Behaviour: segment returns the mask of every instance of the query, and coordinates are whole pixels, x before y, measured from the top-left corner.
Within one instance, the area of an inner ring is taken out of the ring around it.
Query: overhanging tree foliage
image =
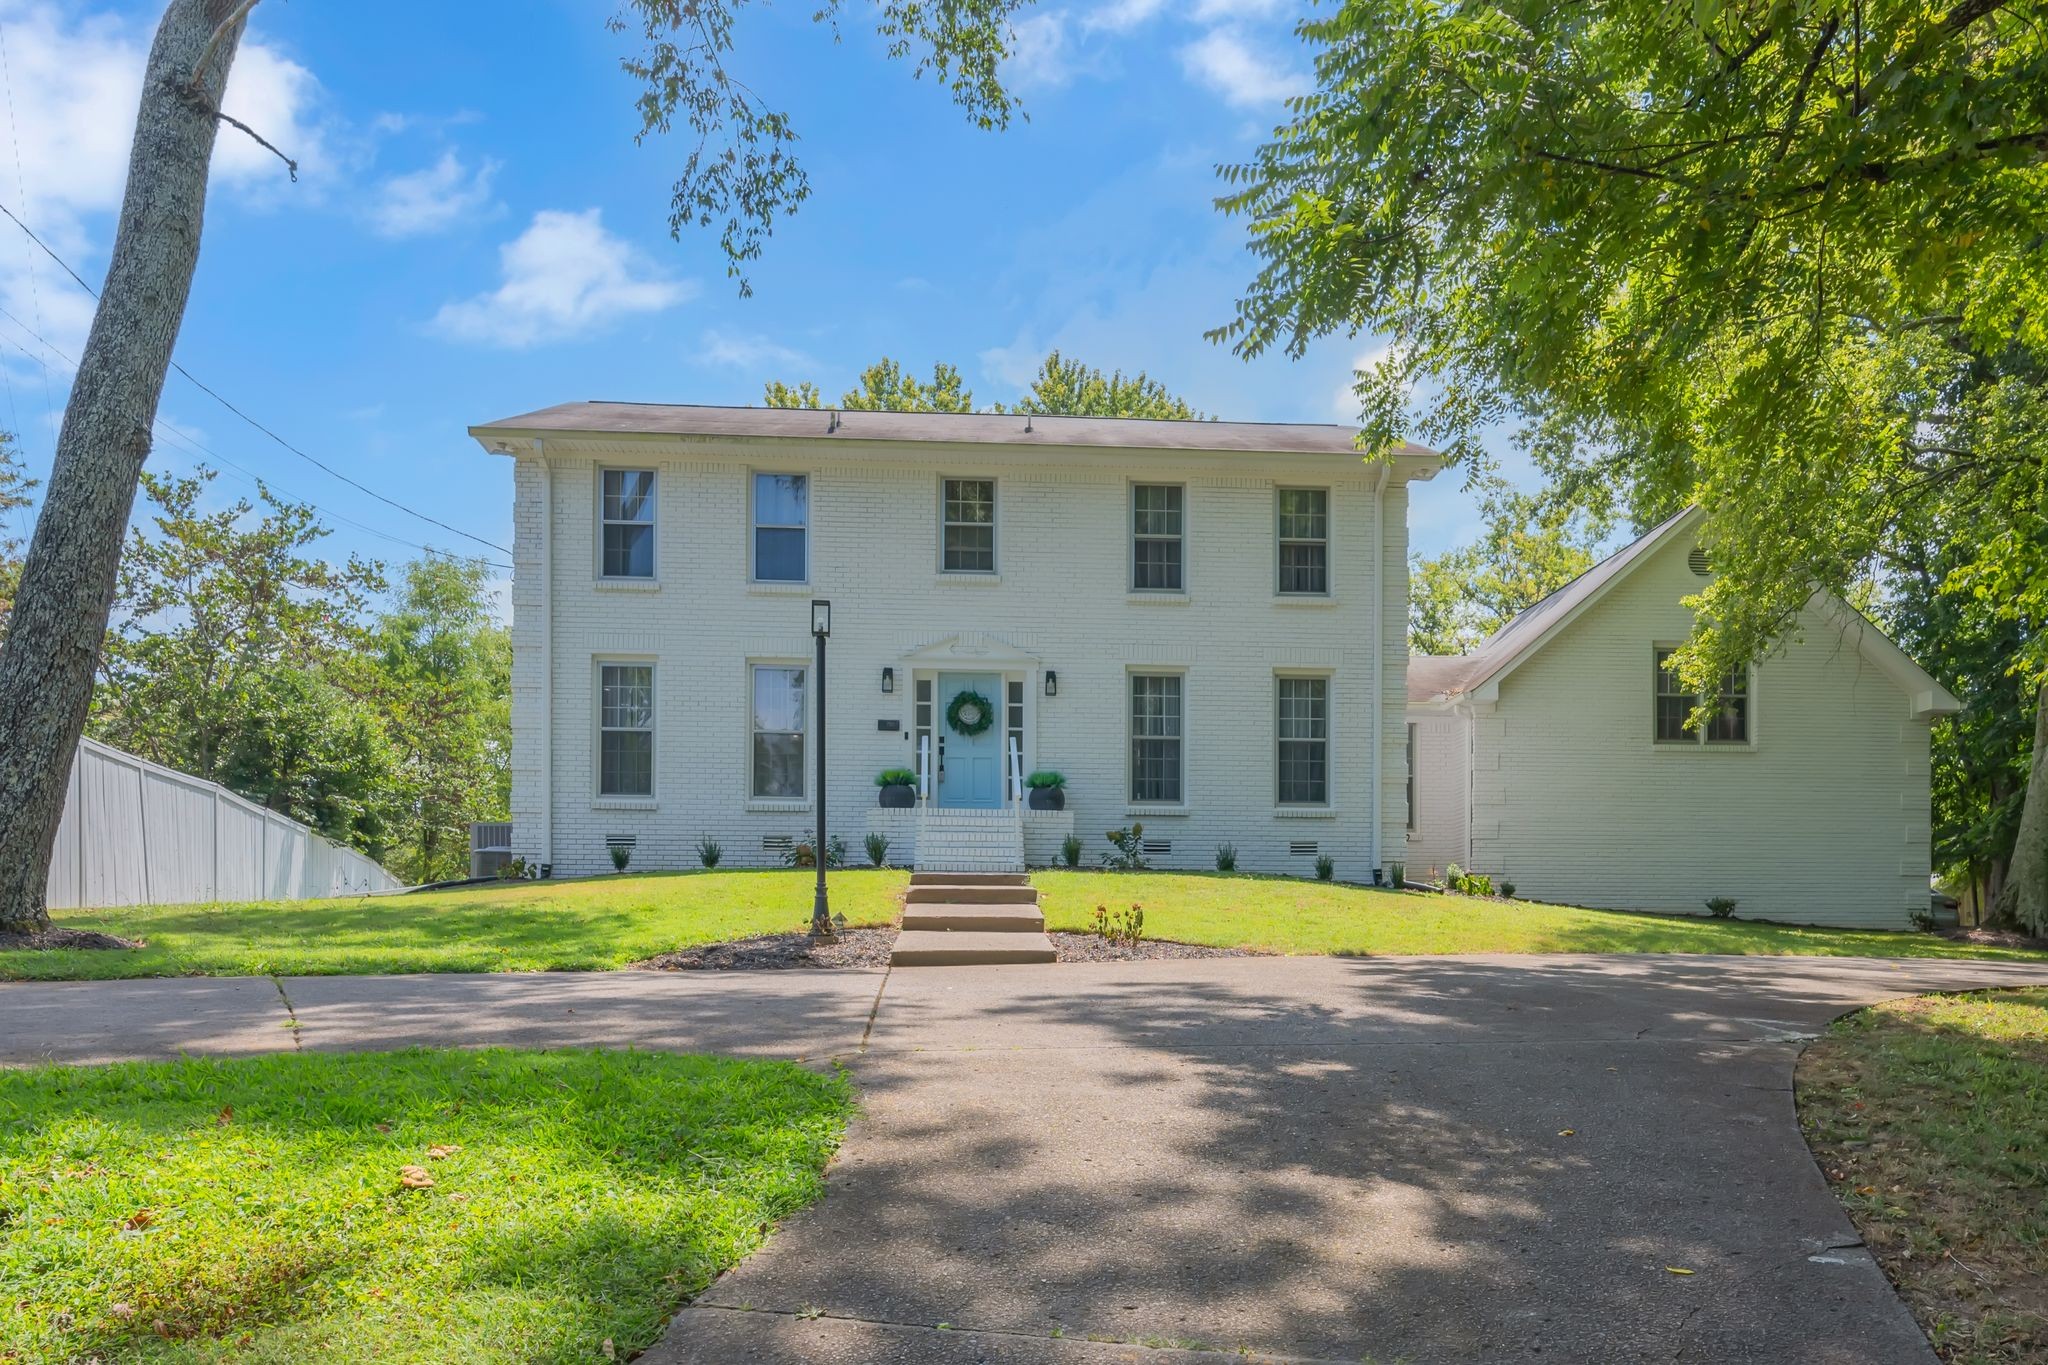
[[[1423,655],[1469,654],[1515,615],[1572,581],[1595,564],[1609,526],[1558,502],[1506,489],[1493,489],[1481,505],[1487,528],[1479,540],[1434,556],[1415,556],[1410,573],[1410,649]]]
[[[1301,29],[1317,50],[1317,88],[1250,163],[1227,168],[1226,210],[1246,216],[1263,267],[1222,336],[1248,354],[1334,332],[1371,331],[1396,343],[1360,386],[1368,445],[1381,449],[1408,433],[1476,462],[1487,427],[1520,418],[1541,465],[1588,506],[1625,508],[1640,524],[1697,501],[1718,573],[1695,600],[1698,629],[1678,663],[1694,684],[1771,650],[1817,586],[1844,593],[1939,508],[1969,556],[1947,568],[1941,591],[1971,593],[1992,617],[2025,627],[2017,664],[2030,692],[2047,679],[2048,517],[2038,357],[2048,345],[2048,11],[2041,0],[1693,0],[1508,0],[1451,6],[1428,0],[1353,0]],[[2008,895],[2010,914],[2048,931],[2048,782],[2031,783]],[[1407,395],[1418,380],[1432,389],[1429,409],[1411,420]]]
[[[123,537],[197,260],[212,148],[222,115],[218,103],[255,0],[169,0],[147,60],[124,196],[111,262],[66,408],[50,479],[0,655],[0,801],[0,931],[39,932],[50,925],[44,903],[49,860],[72,756],[88,712],[96,660],[112,603]],[[630,0],[612,21],[614,31],[638,33],[645,46],[623,66],[640,84],[641,138],[668,131],[679,118],[697,135],[672,195],[671,232],[724,220],[721,243],[731,275],[758,256],[776,215],[794,210],[810,192],[803,169],[790,153],[797,135],[787,116],[766,106],[751,86],[728,72],[736,18],[750,0]],[[911,59],[918,76],[930,71],[976,124],[1000,129],[1018,108],[999,77],[1014,37],[1008,19],[1026,0],[874,0],[877,25],[892,59]],[[844,0],[825,0],[813,17],[836,30]]]

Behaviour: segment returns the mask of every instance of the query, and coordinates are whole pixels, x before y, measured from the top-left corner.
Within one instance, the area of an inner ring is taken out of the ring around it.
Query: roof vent
[[[1711,576],[1711,571],[1708,557],[1704,548],[1696,545],[1690,552],[1688,558],[1688,565],[1692,573],[1703,578]]]

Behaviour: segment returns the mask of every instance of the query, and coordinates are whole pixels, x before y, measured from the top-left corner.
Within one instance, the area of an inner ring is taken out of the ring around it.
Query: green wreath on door
[[[995,707],[984,695],[971,690],[963,690],[954,697],[946,712],[947,723],[952,730],[964,737],[972,738],[988,731],[995,717]]]

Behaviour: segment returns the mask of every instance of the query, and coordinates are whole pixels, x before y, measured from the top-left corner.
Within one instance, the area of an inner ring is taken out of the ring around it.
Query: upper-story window
[[[599,795],[609,797],[647,797],[653,794],[654,720],[654,667],[648,664],[601,664],[600,669],[600,716]]]
[[[1655,672],[1655,739],[1661,743],[1744,744],[1749,743],[1749,680],[1747,668],[1730,669],[1724,676],[1715,697],[1714,714],[1704,729],[1690,725],[1691,713],[1699,706],[1699,694],[1686,689],[1679,676],[1667,666],[1676,650],[1658,647],[1654,652]]]
[[[1283,594],[1323,595],[1329,592],[1329,542],[1328,489],[1280,489],[1277,498],[1278,591]]]
[[[1277,800],[1286,805],[1325,805],[1328,801],[1328,759],[1329,743],[1328,678],[1318,677],[1284,677],[1277,678]]]
[[[753,477],[753,555],[752,576],[756,581],[801,583],[808,581],[808,475],[757,473]]]
[[[1184,586],[1185,487],[1178,485],[1137,484],[1132,487],[1132,532],[1133,536],[1132,587],[1133,591],[1183,592]]]
[[[948,479],[942,482],[942,569],[947,572],[993,573],[996,569],[995,546],[995,513],[996,485],[993,479]]]
[[[650,470],[605,469],[601,475],[601,576],[609,578],[653,578],[655,571],[655,473]]]

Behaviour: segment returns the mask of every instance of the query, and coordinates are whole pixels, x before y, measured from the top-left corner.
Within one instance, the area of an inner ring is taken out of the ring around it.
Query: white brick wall
[[[1336,860],[1339,878],[1370,879],[1374,711],[1382,739],[1383,862],[1403,850],[1406,568],[1405,487],[1395,476],[1384,490],[1385,539],[1374,562],[1373,469],[1353,457],[988,447],[922,448],[556,438],[517,459],[513,814],[519,851],[567,875],[607,870],[606,835],[635,834],[634,868],[695,866],[700,835],[720,841],[728,866],[774,863],[761,839],[810,829],[813,812],[748,807],[748,661],[809,661],[808,601],[822,595],[835,603],[829,662],[830,822],[857,862],[881,767],[913,767],[913,686],[905,655],[960,634],[970,649],[1022,652],[1058,674],[1058,697],[1044,697],[1041,672],[1027,665],[1025,767],[1060,769],[1089,865],[1105,847],[1103,831],[1141,819],[1149,836],[1173,841],[1161,867],[1210,868],[1218,843],[1234,842],[1242,869],[1312,873],[1313,857],[1289,855],[1290,841],[1313,841]],[[594,797],[594,668],[598,658],[650,659],[657,669],[656,795],[651,803],[602,802]],[[1149,667],[1186,672],[1186,811],[1134,813],[1126,799],[1128,672]],[[1332,683],[1331,810],[1310,815],[1275,810],[1275,670],[1327,671]],[[658,469],[657,588],[621,588],[595,582],[595,472],[603,465]],[[796,590],[748,585],[748,478],[753,470],[812,475],[811,585]],[[1134,600],[1128,593],[1130,481],[1187,484],[1186,599]],[[1331,488],[1331,598],[1313,605],[1275,599],[1275,487]],[[999,581],[956,580],[938,574],[937,484],[942,475],[997,477]],[[1387,707],[1373,699],[1373,594],[1379,593]],[[554,491],[543,543],[543,457]],[[893,696],[878,689],[883,666],[897,670]],[[552,593],[543,592],[543,555],[552,550]]]
[[[1474,716],[1473,868],[1512,880],[1525,897],[1599,907],[1704,913],[1703,900],[1721,894],[1739,899],[1738,915],[1794,922],[1900,928],[1929,903],[1929,726],[1908,716],[1909,698],[1824,616],[1809,611],[1792,637],[1753,672],[1752,746],[1697,746],[1653,743],[1652,649],[1683,641],[1692,622],[1680,599],[1700,586],[1685,562],[1693,541],[1680,535],[1501,682],[1498,703]],[[1462,841],[1462,777],[1431,745],[1417,767],[1422,825],[1414,845],[1435,858]]]

